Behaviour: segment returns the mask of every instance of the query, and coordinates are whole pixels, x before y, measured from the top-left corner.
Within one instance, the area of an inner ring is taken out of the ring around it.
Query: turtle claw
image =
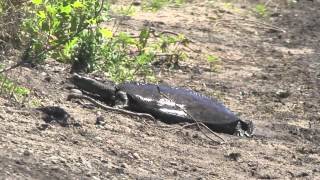
[[[238,122],[235,128],[234,135],[237,136],[243,137],[244,136],[248,137],[252,137],[252,133],[251,131],[253,130],[249,129],[249,131],[245,130],[244,131],[242,125],[241,121],[238,121]]]
[[[234,135],[237,136],[243,137],[245,133],[243,129],[242,128],[241,123],[242,122],[238,121],[236,126],[235,129]]]

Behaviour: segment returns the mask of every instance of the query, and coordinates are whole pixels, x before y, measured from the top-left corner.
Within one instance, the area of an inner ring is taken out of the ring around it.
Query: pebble
[[[138,153],[133,153],[132,156],[136,159],[140,159],[140,157]]]
[[[172,161],[168,163],[172,164],[170,165],[177,166],[178,164],[178,163],[174,161]]]
[[[174,177],[175,176],[179,175],[178,174],[178,173],[175,169],[173,172]]]
[[[140,0],[136,0],[132,2],[132,5],[135,6],[140,6],[141,5],[141,1]]]
[[[23,153],[24,156],[30,156],[31,154],[31,152],[29,150],[25,150]]]
[[[276,92],[276,96],[279,98],[286,98],[290,96],[290,94],[288,90],[277,90]]]
[[[46,76],[44,79],[48,82],[50,82],[52,78],[50,76]]]
[[[95,137],[96,140],[100,141],[104,140],[100,137],[99,136]]]
[[[50,126],[48,123],[44,123],[42,124],[38,127],[36,127],[40,130],[45,130],[49,128]]]
[[[129,167],[128,166],[128,164],[124,163],[123,162],[120,166],[120,167],[125,168]]]
[[[227,155],[226,156],[226,157],[233,161],[238,161],[240,159],[241,155],[240,153],[231,153]]]
[[[102,115],[98,115],[96,119],[95,125],[105,125],[106,124],[105,119]]]
[[[41,75],[42,76],[46,76],[49,75],[45,72],[42,72]]]

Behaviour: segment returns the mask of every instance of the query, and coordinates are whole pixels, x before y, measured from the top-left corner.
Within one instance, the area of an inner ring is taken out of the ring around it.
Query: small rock
[[[281,14],[279,12],[275,12],[275,13],[270,14],[270,17],[279,17]]]
[[[309,173],[305,172],[301,172],[303,173],[299,173],[296,177],[304,177],[309,176]]]
[[[31,152],[29,150],[25,150],[23,153],[24,156],[30,156],[31,154]]]
[[[125,168],[129,167],[128,166],[128,164],[124,163],[123,162],[120,166],[120,167]]]
[[[48,82],[50,82],[52,78],[50,76],[47,76],[43,79],[46,80]]]
[[[136,0],[132,2],[132,5],[135,6],[140,6],[141,5],[141,1],[140,0]]]
[[[98,115],[96,119],[95,125],[105,125],[106,124],[105,119],[102,115]]]
[[[104,159],[101,160],[102,163],[106,163],[107,165],[108,161],[109,160]]]
[[[268,79],[268,75],[264,74],[262,74],[258,76],[259,79],[266,80]]]
[[[178,163],[174,161],[172,161],[168,163],[172,164],[170,165],[177,166],[178,164]]]
[[[136,159],[140,159],[140,157],[138,153],[133,153],[132,156]]]
[[[124,168],[115,168],[116,172],[120,174],[124,174]]]
[[[292,43],[291,42],[291,40],[289,39],[285,39],[284,42],[288,44]]]
[[[196,139],[200,137],[199,134],[196,133],[192,135],[193,136],[191,137]]]
[[[19,165],[23,165],[26,164],[24,161],[19,159],[20,160],[15,160],[15,163]]]
[[[245,96],[247,94],[243,91],[241,91],[239,92],[240,96]]]
[[[276,91],[276,96],[279,98],[286,98],[290,96],[290,94],[288,90],[280,90]]]
[[[179,175],[178,174],[178,173],[175,169],[173,172],[174,177],[175,176]]]
[[[42,124],[37,128],[42,131],[48,129],[50,125],[47,123],[43,123],[45,124]]]
[[[47,73],[46,72],[42,72],[41,75],[42,76],[47,76]]]
[[[96,140],[100,141],[104,140],[100,137],[99,136],[95,137]]]
[[[240,153],[231,153],[225,156],[226,157],[231,160],[234,161],[238,161],[240,159],[241,155]]]

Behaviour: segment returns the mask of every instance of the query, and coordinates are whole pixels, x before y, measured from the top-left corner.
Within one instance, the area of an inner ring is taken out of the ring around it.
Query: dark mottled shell
[[[162,85],[135,83],[124,83],[117,86],[118,90],[126,92],[131,102],[130,109],[141,112],[150,113],[160,119],[167,123],[188,122],[194,122],[194,119],[203,122],[215,130],[224,132],[233,133],[236,125],[239,120],[230,110],[216,100],[193,91],[181,88],[175,88]],[[165,94],[165,97],[159,93],[159,89],[161,93]],[[189,115],[193,117],[192,119]]]

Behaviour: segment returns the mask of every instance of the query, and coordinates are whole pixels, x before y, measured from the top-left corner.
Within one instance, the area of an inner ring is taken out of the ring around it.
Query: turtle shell
[[[191,122],[199,121],[205,124],[214,131],[233,134],[239,121],[245,123],[235,116],[235,114],[222,104],[213,98],[202,95],[194,91],[182,88],[178,88],[161,85],[137,83],[132,82],[130,83],[124,83],[117,86],[117,90],[125,92],[127,95],[129,100],[128,109],[139,112],[149,113],[164,122],[168,123]]]

